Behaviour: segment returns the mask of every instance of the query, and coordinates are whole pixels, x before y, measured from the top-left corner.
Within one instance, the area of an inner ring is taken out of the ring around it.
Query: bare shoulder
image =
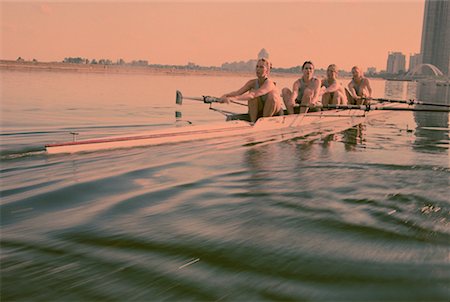
[[[276,85],[276,82],[271,78],[267,78],[266,84],[267,83],[269,85]]]
[[[245,85],[245,87],[250,87],[248,88],[253,87],[256,85],[257,79],[251,79],[250,81],[249,79]]]

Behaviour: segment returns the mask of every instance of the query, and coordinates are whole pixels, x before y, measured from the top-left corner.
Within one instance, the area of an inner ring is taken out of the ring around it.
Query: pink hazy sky
[[[66,57],[82,57],[90,59],[101,59],[148,60],[150,64],[171,64],[184,65],[190,62],[204,66],[219,66],[225,62],[253,60],[263,47],[267,50],[275,67],[290,67],[300,65],[306,60],[312,60],[318,69],[334,62],[340,68],[349,70],[353,65],[359,65],[364,69],[373,66],[380,70],[385,69],[388,51],[400,51],[406,54],[408,62],[409,54],[420,52],[424,4],[424,0],[370,1],[365,0],[329,1],[318,0],[310,1],[175,1],[78,1],[74,2],[60,1],[31,1],[21,2],[0,0],[1,16],[1,59],[16,59],[20,56],[27,60],[36,59],[40,61],[61,61]]]

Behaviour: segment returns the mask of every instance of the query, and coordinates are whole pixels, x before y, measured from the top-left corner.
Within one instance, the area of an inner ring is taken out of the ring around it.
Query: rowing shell
[[[379,111],[368,111],[360,109],[349,109],[347,110],[331,110],[289,115],[260,118],[253,124],[246,120],[249,115],[232,115],[228,116],[227,121],[204,125],[189,125],[181,127],[154,130],[126,136],[114,136],[95,139],[49,144],[45,146],[47,154],[87,152],[109,149],[125,148],[183,142],[203,139],[207,139],[248,134],[264,131],[271,131],[301,128],[302,136],[319,130],[326,126],[337,124],[349,128],[362,122],[368,117],[387,112]],[[405,106],[398,103],[398,107]]]

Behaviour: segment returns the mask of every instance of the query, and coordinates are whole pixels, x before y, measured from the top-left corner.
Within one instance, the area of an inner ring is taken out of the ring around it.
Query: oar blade
[[[182,105],[183,98],[182,94],[178,89],[176,92],[176,104],[181,105]]]

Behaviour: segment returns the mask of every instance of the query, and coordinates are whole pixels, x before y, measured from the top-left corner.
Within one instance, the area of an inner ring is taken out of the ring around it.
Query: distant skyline
[[[16,2],[3,0],[0,4],[1,12],[1,59],[14,60],[21,57],[27,60],[50,61],[61,61],[66,57],[82,57],[90,59],[133,60],[146,60],[151,64],[185,65],[190,62],[203,66],[219,66],[223,63],[255,59],[262,48],[267,49],[274,66],[284,68],[300,65],[306,60],[312,60],[318,68],[326,68],[327,64],[336,63],[339,68],[348,70],[354,65],[358,65],[364,70],[373,66],[379,71],[385,70],[389,51],[402,51],[409,59],[409,54],[420,52],[424,6],[424,0],[394,1],[288,1],[280,3],[273,1],[214,1],[202,2],[180,1],[136,1],[132,2],[90,1],[69,2],[65,1],[38,1]]]

